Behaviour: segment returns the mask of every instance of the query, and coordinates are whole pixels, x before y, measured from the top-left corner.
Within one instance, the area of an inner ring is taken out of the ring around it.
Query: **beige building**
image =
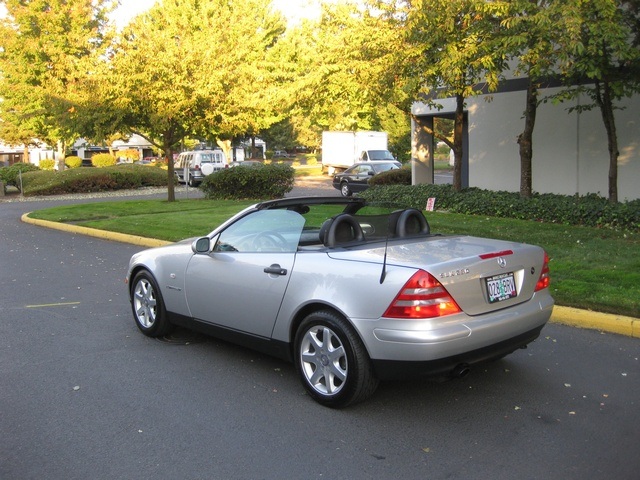
[[[532,188],[537,193],[554,193],[567,195],[596,193],[604,197],[608,196],[609,157],[605,127],[599,109],[579,113],[567,113],[570,107],[588,103],[589,98],[580,98],[570,103],[542,103],[538,109],[533,139]],[[463,171],[463,186],[518,192],[520,188],[520,159],[517,138],[524,128],[523,112],[525,108],[526,84],[522,79],[511,79],[505,83],[499,92],[466,99],[465,115]],[[615,114],[620,154],[618,164],[618,196],[620,201],[640,199],[640,95],[625,100]],[[455,98],[439,100],[443,108],[438,110],[423,103],[415,103],[411,109],[416,120],[412,122],[413,140],[412,162],[414,184],[433,182],[432,156],[434,140],[420,129],[421,124],[430,125],[435,117],[453,118],[455,110]],[[557,92],[559,87],[540,90],[540,98]]]

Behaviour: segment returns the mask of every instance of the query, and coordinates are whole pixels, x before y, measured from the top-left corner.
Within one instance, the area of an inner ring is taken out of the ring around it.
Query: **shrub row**
[[[497,192],[475,188],[469,188],[456,193],[451,185],[431,185],[424,184],[413,186],[396,185],[371,187],[359,195],[371,201],[389,203],[396,203],[424,210],[429,198],[435,198],[435,210],[449,211],[455,213],[522,219],[544,222],[605,228],[623,229],[633,231],[640,231],[640,199],[623,203],[612,204],[604,198],[594,194],[583,196],[568,196],[553,194],[536,194],[531,198],[523,198],[517,193],[501,191]]]
[[[9,167],[4,167],[0,168],[0,180],[4,183],[5,187],[8,186],[13,186],[20,189],[20,178],[21,172],[23,176],[27,172],[37,171],[40,169],[38,167],[32,164],[28,163],[16,163]]]
[[[50,195],[76,193],[85,193],[109,191],[124,189],[133,189],[148,186],[166,186],[168,181],[167,172],[163,170],[133,165],[124,165],[113,167],[107,167],[98,169],[90,168],[75,168],[60,172],[50,171],[31,171],[23,174],[23,194],[27,196],[40,195]]]
[[[293,189],[295,171],[291,166],[283,164],[269,164],[271,165],[240,166],[219,171],[206,177],[199,187],[208,199],[273,199],[280,198]]]

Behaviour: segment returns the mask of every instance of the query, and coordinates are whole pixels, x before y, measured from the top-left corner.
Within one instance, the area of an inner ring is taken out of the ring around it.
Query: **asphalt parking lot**
[[[239,479],[319,478],[496,479],[633,479],[640,469],[637,447],[640,440],[640,341],[636,338],[554,324],[547,325],[538,341],[500,361],[475,370],[463,379],[442,383],[422,381],[384,383],[370,401],[339,411],[323,408],[306,396],[291,365],[217,340],[185,332],[160,341],[142,336],[134,325],[123,280],[128,258],[142,247],[24,224],[19,219],[24,212],[50,205],[77,201],[70,198],[37,202],[0,202],[0,479],[222,478]],[[310,185],[292,195],[311,191],[331,193],[324,185]]]

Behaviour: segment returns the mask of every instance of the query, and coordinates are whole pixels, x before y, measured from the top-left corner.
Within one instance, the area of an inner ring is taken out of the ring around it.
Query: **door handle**
[[[287,270],[283,268],[281,268],[281,266],[277,264],[272,264],[271,266],[264,268],[264,272],[268,274],[280,275],[281,276],[287,275]]]

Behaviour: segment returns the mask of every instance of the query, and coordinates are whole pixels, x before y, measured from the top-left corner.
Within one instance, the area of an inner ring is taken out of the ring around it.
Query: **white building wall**
[[[596,193],[608,197],[608,180],[609,160],[606,133],[599,109],[581,113],[568,112],[569,107],[583,100],[555,104],[551,102],[543,103],[538,108],[533,141],[532,184],[534,192],[563,194],[567,195]],[[492,190],[520,191],[520,159],[517,138],[524,128],[523,114],[525,106],[526,92],[519,91],[484,95],[467,99],[467,108],[469,123],[469,186]],[[621,201],[640,198],[640,95],[624,101],[625,109],[615,111],[620,155],[618,165],[618,196]],[[454,99],[446,99],[439,102],[444,108],[439,111],[431,110],[423,104],[415,104],[413,110],[414,115],[435,115],[454,112],[455,107]],[[541,91],[540,97],[554,93],[556,89]]]

